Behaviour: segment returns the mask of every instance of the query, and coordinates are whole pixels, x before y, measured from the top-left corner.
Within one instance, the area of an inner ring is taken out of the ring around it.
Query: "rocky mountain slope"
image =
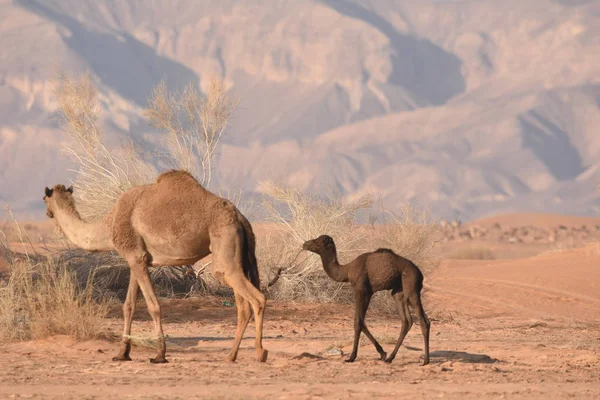
[[[320,190],[332,184],[351,198],[368,192],[381,193],[389,206],[409,200],[430,208],[435,216],[465,220],[497,212],[532,211],[590,214],[600,213],[600,134],[600,3],[596,1],[512,0],[404,1],[298,0],[196,2],[179,0],[81,2],[77,0],[0,0],[0,196],[21,214],[42,218],[42,188],[72,178],[71,163],[59,149],[66,138],[57,125],[51,82],[60,68],[71,75],[89,69],[101,90],[103,128],[114,142],[130,134],[153,141],[159,133],[150,128],[141,113],[152,87],[164,77],[172,88],[195,81],[201,88],[213,74],[223,76],[241,101],[221,150],[215,186],[254,191],[261,179],[277,179],[298,187]]]

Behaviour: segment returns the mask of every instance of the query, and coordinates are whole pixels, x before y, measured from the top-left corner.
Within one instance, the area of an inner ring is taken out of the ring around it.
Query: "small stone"
[[[327,355],[330,356],[343,356],[343,351],[340,349],[336,348],[332,348],[327,350]]]

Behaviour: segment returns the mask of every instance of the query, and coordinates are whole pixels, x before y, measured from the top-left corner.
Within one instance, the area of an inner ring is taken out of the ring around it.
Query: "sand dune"
[[[446,260],[441,263],[439,271],[432,277],[431,284],[432,295],[436,304],[459,315],[474,317],[508,317],[517,319],[534,318],[544,320],[561,320],[592,323],[600,323],[600,244],[595,243],[576,250],[547,252],[540,255],[524,259],[493,261],[484,261]]]

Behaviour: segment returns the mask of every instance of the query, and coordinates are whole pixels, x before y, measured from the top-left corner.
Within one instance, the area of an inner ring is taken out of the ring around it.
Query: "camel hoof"
[[[155,358],[151,358],[149,361],[150,363],[155,364],[159,364],[168,363],[168,359],[167,361],[166,358],[162,357],[157,357]]]
[[[380,360],[386,360],[387,354],[386,352],[382,352],[381,354],[380,352]]]
[[[237,358],[237,354],[233,355],[229,355],[228,360],[231,362],[235,362]]]
[[[116,362],[119,361],[132,361],[131,357],[127,355],[125,356],[124,356],[119,355],[112,358],[112,361]]]
[[[390,364],[393,360],[393,358],[387,358],[383,361],[386,363]]]
[[[266,362],[268,357],[268,351],[265,349],[263,349],[262,352],[263,353],[259,355],[258,360],[260,362]]]
[[[422,361],[424,362],[420,365],[424,366],[429,364],[429,360],[425,360],[427,361]]]
[[[351,363],[355,361],[355,357],[351,357],[345,360],[343,361],[346,363]]]

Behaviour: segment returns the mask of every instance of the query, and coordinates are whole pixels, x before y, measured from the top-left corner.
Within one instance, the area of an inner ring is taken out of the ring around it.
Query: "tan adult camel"
[[[113,208],[102,220],[94,223],[85,222],[77,211],[72,193],[74,188],[58,184],[51,189],[46,187],[44,199],[49,217],[54,219],[71,242],[78,247],[91,251],[101,251],[116,250],[128,263],[131,269],[129,288],[123,308],[124,328],[121,349],[113,361],[129,361],[131,345],[129,337],[138,292],[141,288],[158,337],[157,356],[149,361],[153,363],[166,363],[166,348],[161,319],[161,308],[147,270],[149,266],[176,266],[192,264],[212,253],[215,277],[233,288],[237,310],[237,326],[233,347],[228,359],[235,361],[243,334],[254,310],[256,329],[255,345],[259,362],[266,361],[268,353],[262,346],[263,319],[266,299],[263,293],[259,290],[260,282],[255,255],[255,238],[250,223],[230,201],[219,197],[202,187],[192,175],[183,171],[173,170],[161,174],[154,183],[135,187],[122,194]]]

